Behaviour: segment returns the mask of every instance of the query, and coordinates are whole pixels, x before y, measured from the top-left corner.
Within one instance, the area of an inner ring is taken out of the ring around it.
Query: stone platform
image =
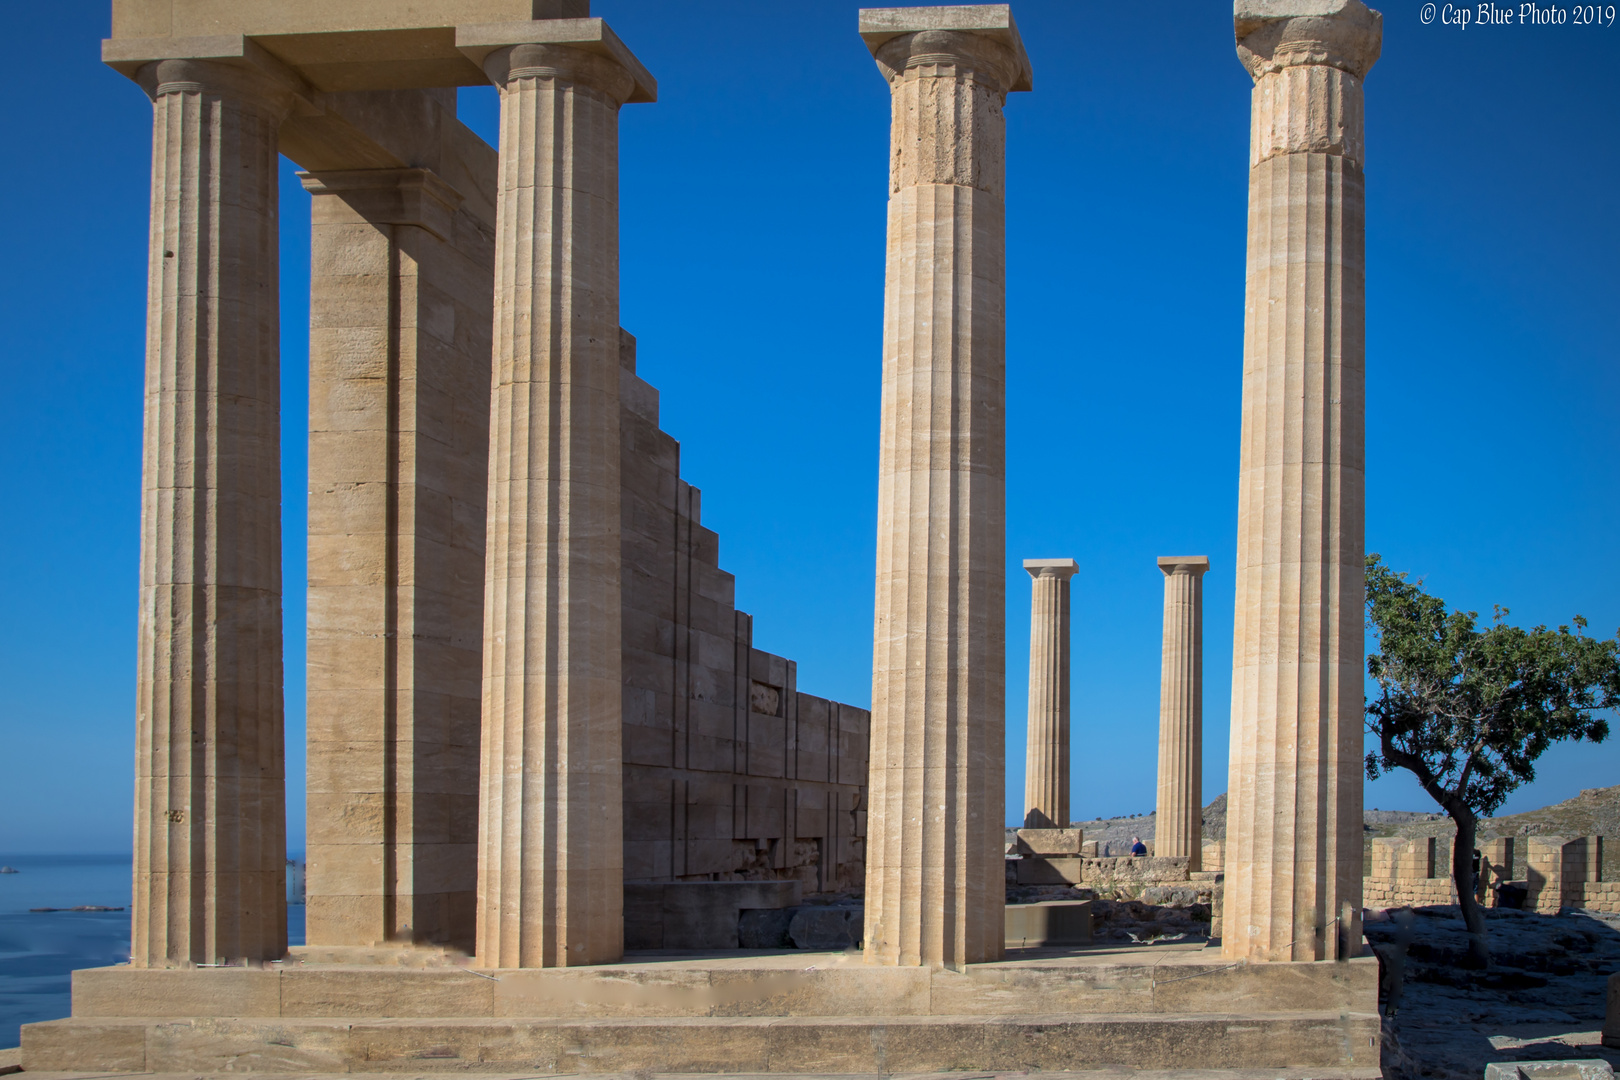
[[[1162,947],[1010,950],[1006,960],[956,971],[866,966],[857,953],[633,954],[622,963],[589,968],[476,971],[450,964],[423,967],[292,962],[263,969],[142,970],[120,967],[74,972],[73,1018],[24,1026],[22,1063],[29,1072],[108,1070],[155,1072],[506,1072],[531,1068],[558,1073],[679,1072],[859,1074],[959,1070],[1252,1069],[1319,1078],[1378,1075],[1377,962],[1368,957],[1340,963],[1231,965],[1210,949],[1174,944]]]

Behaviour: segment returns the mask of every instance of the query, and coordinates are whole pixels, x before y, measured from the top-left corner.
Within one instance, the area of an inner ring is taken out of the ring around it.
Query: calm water
[[[30,908],[90,905],[128,907],[131,894],[131,862],[128,855],[92,856],[0,855],[0,864],[14,867],[19,873],[0,875],[0,1048],[17,1046],[21,1024],[67,1016],[71,1010],[70,973],[75,969],[128,962],[130,943],[129,912],[30,912]],[[303,943],[304,906],[289,905],[289,942]]]

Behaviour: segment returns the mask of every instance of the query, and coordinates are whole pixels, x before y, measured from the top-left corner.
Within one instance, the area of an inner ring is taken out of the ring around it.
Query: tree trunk
[[[1489,964],[1486,923],[1482,908],[1475,896],[1474,851],[1477,835],[1477,818],[1467,807],[1448,810],[1456,826],[1456,835],[1453,850],[1452,875],[1463,919],[1469,938],[1469,950],[1466,967],[1484,970]]]

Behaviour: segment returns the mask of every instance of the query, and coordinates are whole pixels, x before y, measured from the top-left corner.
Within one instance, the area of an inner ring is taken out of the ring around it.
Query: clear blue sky
[[[1008,817],[1020,813],[1029,593],[1022,558],[1074,556],[1074,811],[1077,817],[1153,809],[1162,554],[1206,554],[1206,794],[1225,789],[1250,83],[1234,56],[1229,5],[1213,0],[1136,4],[1027,0],[1015,4],[1038,88],[1008,104]],[[1579,611],[1603,634],[1620,625],[1617,405],[1620,401],[1620,27],[1423,26],[1417,1],[1385,3],[1385,52],[1368,80],[1368,544],[1459,607],[1511,606],[1515,620],[1556,623]],[[622,129],[623,323],[639,337],[641,372],[662,391],[664,425],[677,439],[760,645],[798,660],[802,689],[866,705],[869,695],[888,92],[855,32],[855,3],[598,0],[596,6],[659,79],[661,102],[625,108]],[[0,851],[116,851],[129,847],[150,105],[135,86],[97,62],[107,0],[68,0],[11,11],[13,106],[0,113],[11,209],[0,237],[0,581]],[[302,837],[303,560],[308,199],[284,169],[282,271],[290,844]],[[1620,780],[1620,735],[1603,747],[1556,748],[1508,809],[1525,809]],[[1426,808],[1416,787],[1396,778],[1369,788],[1368,806]],[[494,92],[464,92],[463,117],[493,138]]]

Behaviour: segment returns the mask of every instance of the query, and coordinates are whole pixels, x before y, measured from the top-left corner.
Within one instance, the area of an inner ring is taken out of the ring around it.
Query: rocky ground
[[[1620,1052],[1598,1044],[1606,1002],[1607,976],[1620,970],[1620,917],[1575,911],[1553,916],[1508,909],[1487,911],[1491,965],[1486,971],[1471,971],[1461,966],[1469,944],[1457,907],[1434,907],[1368,917],[1366,932],[1381,960],[1385,1017],[1384,1072],[1385,1080],[1478,1080],[1488,1061],[1601,1058],[1620,1066]]]

